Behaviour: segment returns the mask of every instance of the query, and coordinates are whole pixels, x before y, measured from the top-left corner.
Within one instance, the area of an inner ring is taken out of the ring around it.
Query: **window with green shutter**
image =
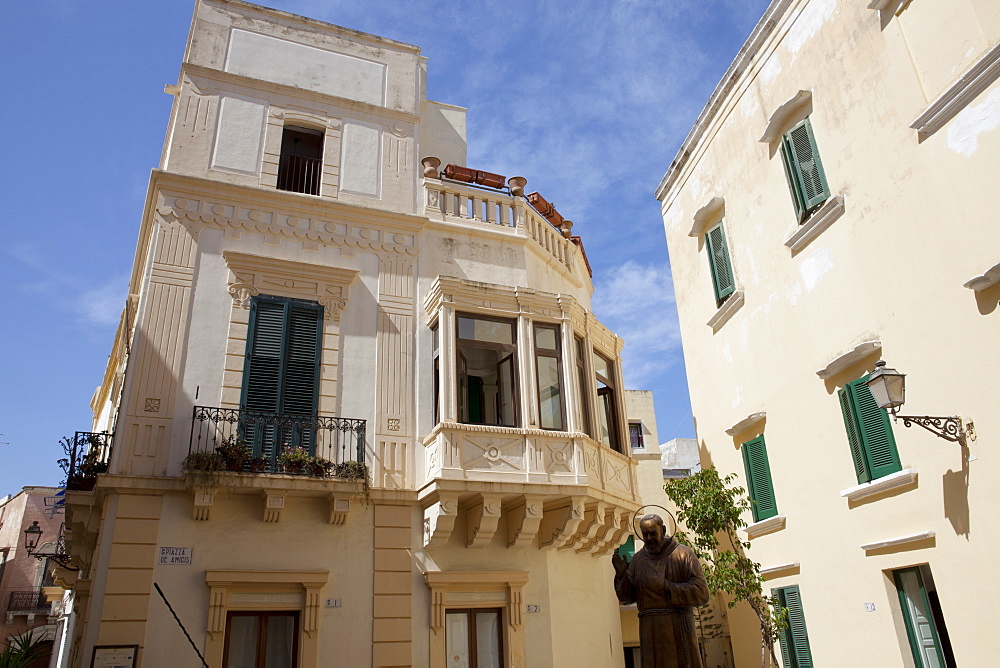
[[[879,407],[865,381],[869,378],[867,376],[849,383],[837,392],[858,481],[864,483],[900,471],[901,466],[890,422],[886,411]]]
[[[797,216],[800,222],[804,221],[809,213],[829,198],[830,193],[818,151],[815,138],[810,122],[807,117],[782,136],[781,151],[783,162]]]
[[[316,415],[319,389],[323,310],[319,303],[262,295],[253,298],[251,303],[241,402],[241,434],[253,448],[255,456],[275,457],[283,447],[302,446],[312,451],[315,444],[315,434],[302,426],[303,421],[290,420],[288,426],[281,426],[280,421],[259,419],[264,415]]]
[[[787,609],[787,626],[779,634],[779,641],[784,668],[812,668],[813,665],[799,589],[798,585],[794,585],[781,588],[772,589],[772,596],[778,599],[778,604]]]
[[[765,444],[764,436],[761,435],[745,443],[741,446],[745,468],[754,521],[757,522],[778,515]]]
[[[734,292],[735,284],[728,247],[722,222],[721,221],[705,233],[705,239],[717,305],[719,306]]]

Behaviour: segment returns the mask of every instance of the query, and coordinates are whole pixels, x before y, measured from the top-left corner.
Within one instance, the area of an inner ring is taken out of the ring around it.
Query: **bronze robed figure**
[[[616,553],[612,558],[615,571],[615,590],[621,604],[637,603],[640,628],[640,648],[643,668],[703,668],[694,625],[693,608],[707,603],[710,598],[708,587],[700,563],[693,550],[666,535],[666,529],[661,516],[649,514],[642,517],[639,526],[644,545],[628,563]]]

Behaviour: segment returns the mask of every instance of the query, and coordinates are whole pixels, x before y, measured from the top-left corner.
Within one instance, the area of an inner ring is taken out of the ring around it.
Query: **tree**
[[[43,655],[44,651],[44,641],[42,636],[35,636],[29,631],[21,636],[11,636],[8,640],[8,644],[0,654],[0,668],[26,668]]]
[[[759,565],[746,556],[745,551],[751,544],[738,538],[736,531],[747,526],[741,516],[751,509],[751,503],[742,487],[731,485],[737,476],[730,474],[722,478],[715,468],[706,468],[689,477],[668,481],[665,486],[666,494],[678,507],[678,522],[687,528],[687,532],[678,529],[676,538],[691,547],[703,562],[706,580],[712,593],[724,593],[732,597],[727,606],[732,609],[740,601],[747,602],[759,619],[761,630],[761,667],[778,664],[773,644],[786,624],[786,610],[780,606],[775,598],[764,595]]]

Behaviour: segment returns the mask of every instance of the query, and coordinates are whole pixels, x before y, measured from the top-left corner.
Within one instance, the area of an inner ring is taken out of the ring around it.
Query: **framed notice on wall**
[[[104,646],[94,646],[91,667],[92,668],[134,668],[136,664],[136,658],[138,651],[138,645],[106,645]]]

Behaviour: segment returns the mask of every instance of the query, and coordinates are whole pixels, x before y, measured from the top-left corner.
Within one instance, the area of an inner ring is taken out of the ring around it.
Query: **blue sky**
[[[660,439],[694,436],[668,261],[658,204],[652,193],[701,108],[768,4],[767,0],[582,0],[575,2],[420,2],[397,0],[270,0],[269,6],[420,46],[428,61],[428,97],[468,108],[469,166],[522,177],[576,224],[594,270],[594,308],[601,320],[625,339],[625,377],[628,388],[654,390]],[[0,248],[0,277],[7,296],[0,336],[0,497],[26,485],[58,483],[59,438],[91,427],[90,398],[101,380],[126,292],[149,173],[158,163],[172,98],[162,92],[164,84],[176,82],[194,4],[193,0],[43,0],[8,4],[0,30],[0,66],[5,86],[5,104],[0,107],[0,180],[4,241]]]

